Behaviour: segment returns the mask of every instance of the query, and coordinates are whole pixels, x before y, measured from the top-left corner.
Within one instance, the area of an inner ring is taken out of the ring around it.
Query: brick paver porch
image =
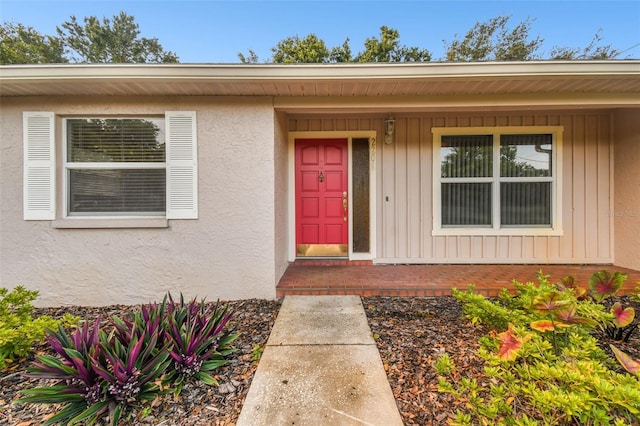
[[[277,296],[296,295],[350,295],[373,296],[438,296],[451,294],[451,288],[465,289],[469,283],[475,284],[477,291],[489,296],[496,295],[501,288],[510,287],[513,279],[521,282],[536,281],[537,270],[542,269],[543,273],[551,276],[551,281],[556,282],[568,275],[572,275],[581,286],[587,287],[589,277],[598,270],[605,269],[611,272],[618,271],[629,275],[619,294],[631,294],[639,284],[640,272],[610,265],[444,265],[373,265],[368,262],[324,261],[303,260],[293,263],[288,268],[277,286]]]

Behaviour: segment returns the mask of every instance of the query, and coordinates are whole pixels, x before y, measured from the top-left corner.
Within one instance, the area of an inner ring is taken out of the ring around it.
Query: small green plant
[[[640,303],[640,281],[638,281],[638,285],[635,290],[635,293],[630,296],[631,299],[639,303]]]
[[[66,314],[59,320],[55,320],[49,316],[41,316],[33,318],[33,307],[31,303],[38,297],[38,291],[31,291],[22,286],[18,286],[10,292],[5,288],[0,288],[0,369],[4,368],[7,363],[12,363],[16,358],[28,356],[32,351],[34,342],[38,341],[43,339],[47,329],[56,329],[58,325],[71,326],[78,322],[79,318]]]
[[[619,330],[632,320],[632,311],[615,304],[609,311],[601,302],[617,292],[626,277],[621,274],[599,271],[589,279],[590,294],[575,285],[574,280],[565,280],[558,284],[549,283],[549,277],[538,273],[538,283],[514,283],[515,295],[503,291],[498,298],[487,299],[471,290],[466,292],[454,291],[454,296],[463,303],[462,310],[471,321],[489,326],[494,330],[481,339],[478,354],[485,362],[486,383],[482,387],[474,379],[462,378],[455,383],[441,376],[439,380],[439,390],[466,400],[467,412],[460,412],[452,424],[512,424],[517,425],[540,424],[636,424],[640,411],[640,360],[635,360],[612,345],[611,349],[622,366],[633,375],[616,373],[615,363],[599,345],[593,334],[600,328]]]
[[[264,349],[262,345],[255,343],[252,349],[251,356],[251,361],[259,361],[263,355]]]
[[[444,353],[436,359],[435,366],[436,372],[441,375],[445,375],[447,376],[451,375],[454,370],[455,370],[455,366],[453,361],[451,357],[446,353]]]

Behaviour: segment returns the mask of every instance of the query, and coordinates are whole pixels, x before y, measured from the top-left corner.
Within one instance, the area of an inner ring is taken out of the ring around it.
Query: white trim
[[[290,219],[288,224],[289,234],[288,242],[289,247],[288,254],[288,261],[292,262],[296,260],[296,222],[295,199],[295,139],[347,139],[348,151],[348,205],[352,206],[352,169],[351,165],[352,155],[351,148],[353,139],[369,139],[370,157],[372,153],[374,161],[370,161],[370,243],[370,253],[353,253],[352,236],[353,211],[349,208],[349,260],[371,260],[375,258],[376,252],[376,181],[375,168],[376,131],[310,131],[308,132],[288,132],[288,159],[289,163],[288,178],[288,215]]]
[[[132,169],[155,169],[162,170],[166,169],[166,162],[151,162],[147,163],[129,162],[73,162],[68,160],[68,120],[77,119],[148,119],[159,120],[161,117],[153,116],[147,116],[129,115],[116,117],[107,115],[85,115],[74,117],[66,117],[62,119],[62,198],[63,202],[62,213],[62,221],[57,221],[55,228],[74,228],[79,227],[73,224],[66,226],[61,224],[66,220],[86,219],[85,221],[110,219],[119,220],[131,215],[130,213],[122,214],[107,215],[100,213],[89,213],[71,214],[69,206],[70,195],[69,184],[69,170],[82,169],[105,170]],[[165,212],[156,214],[144,213],[138,216],[134,215],[131,217],[140,218],[158,218],[158,216],[166,217],[166,207]],[[85,225],[84,227],[89,228],[93,227],[98,228],[108,226],[89,226]],[[164,123],[166,136],[166,119],[162,117]],[[165,148],[169,145],[165,140]]]
[[[53,221],[51,226],[55,229],[91,229],[124,228],[168,228],[168,220],[163,217],[125,217],[116,219],[112,217],[93,217],[89,218],[85,217],[73,217]]]
[[[602,60],[600,61],[544,61],[476,62],[385,63],[297,64],[187,64],[32,64],[0,66],[0,78],[6,82],[33,82],[62,80],[83,81],[116,79],[121,81],[128,79],[158,81],[162,79],[171,79],[177,82],[188,80],[206,81],[245,80],[319,80],[324,81],[338,79],[399,79],[426,78],[430,79],[447,78],[493,77],[556,76],[606,76],[627,75],[634,76],[640,74],[640,60]]]
[[[560,165],[562,161],[562,148],[563,126],[496,126],[494,127],[433,127],[432,172],[433,197],[432,236],[510,236],[563,236],[562,215],[562,169]],[[546,181],[551,182],[552,189],[551,206],[551,227],[500,227],[500,196],[498,183],[533,181],[537,182]],[[511,134],[539,134],[548,133],[553,135],[552,169],[550,177],[532,178],[500,178],[500,162],[494,159],[499,157],[500,135]],[[485,182],[493,184],[492,197],[492,227],[441,227],[441,183],[452,181],[464,183],[469,182]],[[479,135],[482,134],[492,134],[494,147],[493,176],[489,178],[441,178],[440,159],[441,137],[445,135]]]

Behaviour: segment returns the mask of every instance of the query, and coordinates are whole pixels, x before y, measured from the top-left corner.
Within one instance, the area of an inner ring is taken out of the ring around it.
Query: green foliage
[[[615,58],[621,53],[610,45],[598,45],[602,42],[601,30],[598,30],[595,34],[590,43],[584,48],[560,47],[555,45],[550,54],[551,59],[558,60],[603,60]]]
[[[638,287],[636,287],[635,292],[635,293],[630,296],[631,299],[639,303],[640,303],[640,280],[638,283]]]
[[[630,313],[619,309],[615,313],[609,312],[599,301],[604,293],[613,294],[617,291],[617,276],[600,271],[592,277],[592,296],[584,299],[581,291],[566,280],[561,284],[550,284],[548,276],[538,273],[538,283],[514,283],[515,295],[504,291],[496,298],[490,300],[475,293],[472,288],[466,292],[454,291],[454,296],[463,303],[463,312],[472,322],[481,323],[494,329],[480,340],[481,346],[477,354],[485,361],[484,371],[487,379],[481,387],[474,379],[462,378],[456,383],[440,376],[439,390],[467,400],[468,413],[459,413],[454,424],[499,424],[518,425],[541,424],[634,424],[640,415],[640,377],[617,373],[615,361],[599,345],[593,334],[599,325],[614,324],[617,315],[622,318]],[[637,374],[640,363],[612,347],[616,357],[628,371]]]
[[[272,54],[271,63],[308,63],[381,62],[385,63],[394,62],[427,62],[431,60],[431,55],[428,50],[419,48],[400,45],[399,40],[399,31],[385,26],[380,26],[380,38],[373,37],[367,38],[364,43],[364,49],[353,56],[348,37],[342,45],[330,48],[314,34],[310,34],[303,38],[297,36],[289,37],[281,41],[271,49]],[[256,63],[258,58],[254,51],[250,50],[247,57],[241,54],[237,55],[242,63]]]
[[[58,321],[46,315],[32,318],[33,308],[31,303],[38,297],[38,291],[30,291],[20,285],[10,292],[5,288],[0,288],[0,369],[4,368],[7,363],[11,362],[17,358],[29,355],[32,351],[34,342],[38,341],[44,338],[47,329],[55,329],[61,324],[68,326],[76,324],[79,319],[68,314]]]
[[[309,34],[303,40],[296,36],[287,38],[279,42],[276,47],[272,48],[273,55],[272,59],[274,63],[327,63],[330,59],[330,52],[325,43],[314,34]]]
[[[455,366],[453,360],[449,355],[445,353],[437,358],[435,364],[435,368],[439,375],[449,375],[455,370]]]
[[[399,41],[399,32],[392,28],[385,26],[380,26],[380,38],[371,37],[366,39],[364,43],[365,50],[357,54],[354,58],[355,62],[427,62],[431,60],[431,55],[428,50],[415,47],[400,46]]]
[[[254,344],[254,345],[251,352],[251,361],[259,361],[261,358],[263,354],[264,350],[263,346],[259,344]]]
[[[477,22],[472,28],[468,30],[464,37],[445,44],[446,56],[447,61],[461,62],[480,61],[509,61],[538,59],[537,51],[543,41],[539,36],[530,40],[530,34],[532,22],[529,18],[512,28],[507,27],[511,16],[498,16],[483,22]]]
[[[212,306],[195,300],[185,304],[182,294],[179,303],[174,303],[169,293],[160,304],[143,305],[133,316],[133,320],[123,320],[114,315],[111,319],[112,332],[108,333],[100,329],[100,317],[91,328],[86,324],[69,336],[61,326],[56,333],[51,330],[46,338],[58,356],[42,355],[29,368],[28,373],[35,377],[57,380],[54,385],[25,390],[19,403],[61,404],[57,414],[46,421],[44,425],[57,423],[72,424],[85,422],[91,425],[108,414],[112,425],[117,425],[130,409],[171,390],[179,394],[185,381],[194,378],[208,384],[217,384],[211,375],[212,371],[226,363],[225,357],[235,350],[230,345],[237,336],[227,329],[232,314],[219,302]]]
[[[65,63],[69,61],[64,56],[64,48],[60,39],[51,36],[43,35],[31,27],[26,27],[21,23],[4,22],[0,27],[0,64],[21,64],[44,63]]]
[[[122,12],[118,15],[114,15],[112,19],[104,17],[101,23],[97,16],[84,17],[84,26],[78,22],[75,16],[71,16],[71,20],[63,23],[61,28],[57,28],[58,37],[64,45],[73,62],[88,63],[174,63],[178,62],[178,57],[172,52],[163,49],[157,38],[139,38],[140,31],[134,17]]]
[[[186,304],[181,294],[180,303],[174,303],[169,294],[169,303],[166,310],[167,325],[166,332],[167,339],[171,344],[169,354],[173,362],[173,368],[166,376],[164,380],[174,384],[179,392],[184,381],[191,379],[196,379],[208,384],[216,385],[218,384],[211,374],[216,369],[226,364],[226,357],[234,351],[230,344],[239,336],[226,328],[232,316],[227,306],[223,306],[218,302],[213,306],[194,300]]]

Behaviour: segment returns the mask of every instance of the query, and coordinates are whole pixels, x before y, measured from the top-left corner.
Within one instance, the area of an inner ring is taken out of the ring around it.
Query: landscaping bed
[[[210,386],[198,381],[185,385],[177,399],[172,394],[164,395],[137,411],[123,424],[132,425],[234,425],[237,419],[258,363],[255,358],[266,342],[278,312],[282,300],[246,300],[225,302],[234,314],[230,325],[240,335],[233,345],[237,350],[229,359],[228,364],[216,370],[215,378],[220,383],[220,387]],[[27,426],[38,425],[57,411],[56,407],[39,404],[16,404],[11,402],[19,396],[20,391],[42,385],[42,381],[25,377],[26,367],[33,358],[21,360],[0,372],[0,425]],[[64,313],[71,313],[91,323],[100,315],[104,325],[112,314],[124,319],[140,306],[108,306],[99,308],[85,307],[69,307],[50,309],[36,309],[34,315],[49,315],[55,318],[61,317]],[[37,353],[53,353],[47,345],[38,346]]]
[[[486,325],[472,325],[463,315],[461,302],[450,296],[428,298],[366,297],[362,299],[373,336],[376,341],[398,407],[406,425],[444,425],[456,420],[458,412],[469,413],[469,399],[438,391],[441,374],[435,366],[445,353],[456,367],[448,376],[449,380],[476,379],[483,390],[495,382],[484,374],[485,361],[477,355],[481,338],[491,330]],[[215,377],[221,385],[218,387],[196,382],[185,385],[179,397],[164,395],[129,414],[125,425],[233,425],[237,420],[258,363],[257,359],[268,338],[282,301],[246,300],[226,302],[234,313],[231,325],[240,336],[233,345],[238,350],[229,357],[229,363],[216,371]],[[12,403],[22,390],[42,385],[42,381],[28,378],[23,374],[34,358],[24,358],[0,371],[0,424],[23,426],[37,425],[57,411],[55,406]],[[65,313],[70,313],[92,323],[99,314],[104,321],[113,315],[125,318],[139,306],[110,306],[100,308],[70,307],[51,309],[36,309],[34,315],[49,315],[58,319]],[[635,359],[640,359],[640,337],[637,332],[627,343],[615,343]],[[598,334],[599,345],[607,349],[610,341],[604,334]],[[638,303],[625,298],[615,298],[640,311]],[[53,353],[45,344],[37,347],[37,354]]]

